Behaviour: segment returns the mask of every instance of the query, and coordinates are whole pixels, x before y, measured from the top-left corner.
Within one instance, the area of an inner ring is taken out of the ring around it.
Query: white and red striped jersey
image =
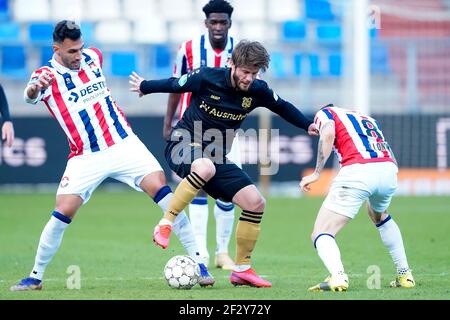
[[[29,99],[25,90],[25,101],[35,104],[39,101],[43,101],[51,114],[59,123],[68,138],[71,152],[69,158],[83,154],[88,154],[100,151],[120,142],[127,137],[134,134],[123,113],[111,95],[102,71],[102,53],[96,48],[83,49],[83,58],[79,70],[72,70],[61,65],[53,58],[44,66],[35,71],[32,75],[29,85],[38,79],[40,73],[46,70],[52,73],[55,79],[51,86],[40,93],[36,99]]]
[[[206,66],[209,67],[225,67],[231,58],[232,51],[234,47],[234,39],[228,35],[226,46],[224,50],[220,51],[213,49],[210,43],[208,34],[205,34],[193,39],[182,43],[179,47],[174,67],[173,76],[178,78],[190,72],[195,69]],[[191,93],[182,93],[180,101],[178,118],[181,119],[185,111],[189,105]]]
[[[358,163],[366,163],[390,161],[396,163],[394,155],[388,143],[385,139],[378,121],[368,116],[363,115],[357,112],[344,109],[332,106],[327,106],[318,111],[315,117],[314,121],[321,134],[324,123],[331,122],[335,122],[335,135],[334,150],[337,155],[342,166]]]

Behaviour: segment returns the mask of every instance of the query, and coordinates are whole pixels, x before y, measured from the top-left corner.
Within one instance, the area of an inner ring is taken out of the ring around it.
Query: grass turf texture
[[[54,194],[0,194],[0,300],[17,299],[49,299],[76,300],[80,299],[193,300],[253,300],[369,299],[374,300],[449,299],[450,295],[450,238],[448,234],[450,223],[450,197],[394,197],[390,212],[402,231],[409,262],[417,284],[415,289],[390,289],[388,284],[395,276],[395,269],[387,251],[381,242],[379,234],[362,209],[358,215],[337,237],[343,262],[350,279],[350,290],[345,293],[308,293],[307,288],[323,280],[327,273],[309,239],[316,213],[322,202],[322,198],[269,198],[262,223],[262,232],[253,256],[254,267],[260,275],[274,284],[272,289],[259,289],[244,287],[235,288],[228,282],[229,272],[210,267],[210,271],[217,278],[214,288],[201,288],[197,285],[191,290],[176,290],[168,287],[162,274],[165,263],[174,255],[185,253],[177,238],[172,234],[170,248],[163,250],[152,243],[152,229],[162,215],[160,209],[146,195],[133,192],[125,193],[108,193],[97,191],[87,205],[83,206],[65,233],[61,247],[48,267],[44,277],[44,289],[39,292],[10,292],[9,287],[28,274],[32,267],[40,234],[54,206]],[[80,266],[81,274],[81,290],[67,290],[66,283],[70,275],[67,270],[70,265]],[[381,288],[370,290],[366,284],[373,272],[367,273],[369,266],[376,266],[381,272]],[[215,221],[211,211],[209,218],[208,242],[212,264],[214,261],[215,231]],[[235,245],[233,236],[230,246],[232,258]],[[239,213],[236,209],[236,221]]]

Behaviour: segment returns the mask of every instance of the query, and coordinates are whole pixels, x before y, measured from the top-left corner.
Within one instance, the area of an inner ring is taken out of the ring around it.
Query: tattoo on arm
[[[316,165],[315,172],[320,174],[325,165],[326,160],[324,156],[323,149],[323,141],[321,138],[318,143],[318,151]]]
[[[330,134],[330,130],[334,131],[334,122],[329,122],[323,125],[322,132],[327,132],[320,137],[318,144],[318,149],[316,165],[315,172],[320,174],[324,167],[331,153],[334,142],[334,134]]]

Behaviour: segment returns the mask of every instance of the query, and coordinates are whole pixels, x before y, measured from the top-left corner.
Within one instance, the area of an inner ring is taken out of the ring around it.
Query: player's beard
[[[246,92],[246,90],[247,92],[249,88],[251,84],[250,82],[249,85],[244,88],[241,87],[241,81],[239,77],[234,73],[233,75],[233,79],[236,85],[236,89],[242,91]]]
[[[61,59],[67,68],[71,69],[72,70],[78,70],[80,67],[81,61],[72,60],[66,59],[62,57],[61,58]]]

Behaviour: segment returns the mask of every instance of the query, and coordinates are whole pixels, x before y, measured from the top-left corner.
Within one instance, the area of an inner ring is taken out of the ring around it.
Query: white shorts
[[[378,163],[356,164],[343,167],[338,174],[333,180],[328,194],[323,204],[325,208],[337,213],[348,217],[352,219],[355,217],[363,203],[368,200],[372,208],[375,212],[382,213],[386,211],[397,188],[397,176],[398,168],[393,162],[380,162]]]
[[[57,191],[57,195],[66,194],[73,194],[78,195],[83,199],[83,203],[87,202],[94,191],[106,178],[112,178],[127,184],[131,187],[138,191],[143,191],[139,186],[145,176],[151,173],[159,171],[163,171],[158,161],[140,140],[137,136],[130,136],[120,143],[116,144],[105,150],[86,155],[75,156],[69,160]]]

